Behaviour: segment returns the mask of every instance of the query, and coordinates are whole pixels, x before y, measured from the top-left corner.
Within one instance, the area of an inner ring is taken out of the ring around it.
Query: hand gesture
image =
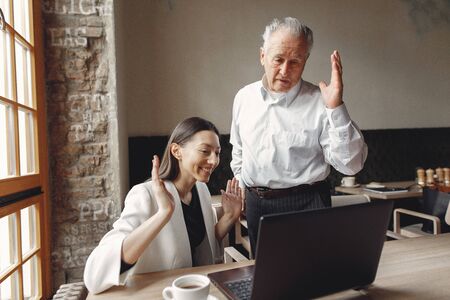
[[[221,190],[222,198],[222,204],[224,215],[234,220],[240,216],[242,208],[243,201],[241,189],[240,189],[238,180],[235,178],[227,181],[226,191]]]
[[[158,205],[159,211],[166,212],[172,215],[175,205],[174,198],[172,194],[168,191],[164,184],[163,180],[159,179],[159,172],[160,162],[158,156],[154,155],[152,161],[153,165],[151,175],[152,179],[151,183],[154,194]]]
[[[323,81],[320,82],[319,85],[322,95],[322,96],[325,101],[325,105],[329,108],[335,108],[342,104],[343,102],[342,98],[343,94],[342,68],[341,59],[339,54],[336,49],[331,56],[331,65],[332,69],[331,74],[330,84],[328,85]]]

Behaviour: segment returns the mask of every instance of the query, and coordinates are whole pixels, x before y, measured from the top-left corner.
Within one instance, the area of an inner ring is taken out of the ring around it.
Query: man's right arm
[[[239,180],[239,185],[241,188],[245,187],[241,177],[242,159],[242,143],[239,131],[238,110],[237,95],[236,95],[233,106],[232,119],[231,127],[230,132],[230,142],[232,145],[232,159],[230,163],[231,168],[235,177]]]

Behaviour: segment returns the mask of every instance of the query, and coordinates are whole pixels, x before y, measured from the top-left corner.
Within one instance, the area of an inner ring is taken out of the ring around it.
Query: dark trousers
[[[255,257],[257,239],[258,235],[259,223],[260,217],[267,214],[297,211],[322,208],[331,206],[331,198],[329,185],[325,183],[321,188],[310,191],[298,192],[284,197],[267,199],[265,198],[261,198],[255,193],[246,188],[246,216],[248,227],[248,233],[252,250],[253,257]],[[287,233],[279,233],[283,235]]]

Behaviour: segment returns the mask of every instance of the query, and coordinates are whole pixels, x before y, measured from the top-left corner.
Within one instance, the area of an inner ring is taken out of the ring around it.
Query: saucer
[[[354,185],[349,186],[343,185],[341,185],[341,187],[348,188],[355,188],[360,186],[360,184],[356,184]]]
[[[207,298],[207,300],[218,300],[218,298],[210,294],[209,294]]]

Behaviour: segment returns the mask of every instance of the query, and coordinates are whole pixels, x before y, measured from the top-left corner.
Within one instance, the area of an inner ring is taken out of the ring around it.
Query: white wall
[[[448,0],[421,1],[417,0],[277,0],[202,0],[119,0],[121,4],[116,14],[121,28],[117,28],[118,40],[122,45],[117,57],[120,63],[118,93],[127,108],[127,128],[129,136],[168,134],[180,119],[195,115],[204,117],[214,122],[222,133],[229,133],[233,98],[238,88],[261,78],[263,71],[258,58],[262,32],[266,23],[275,17],[294,16],[309,25],[315,33],[315,45],[305,71],[303,78],[316,83],[323,79],[329,81],[330,73],[329,56],[334,49],[340,49],[344,67],[344,98],[352,117],[362,129],[430,127],[449,127],[450,123],[450,7]]]

